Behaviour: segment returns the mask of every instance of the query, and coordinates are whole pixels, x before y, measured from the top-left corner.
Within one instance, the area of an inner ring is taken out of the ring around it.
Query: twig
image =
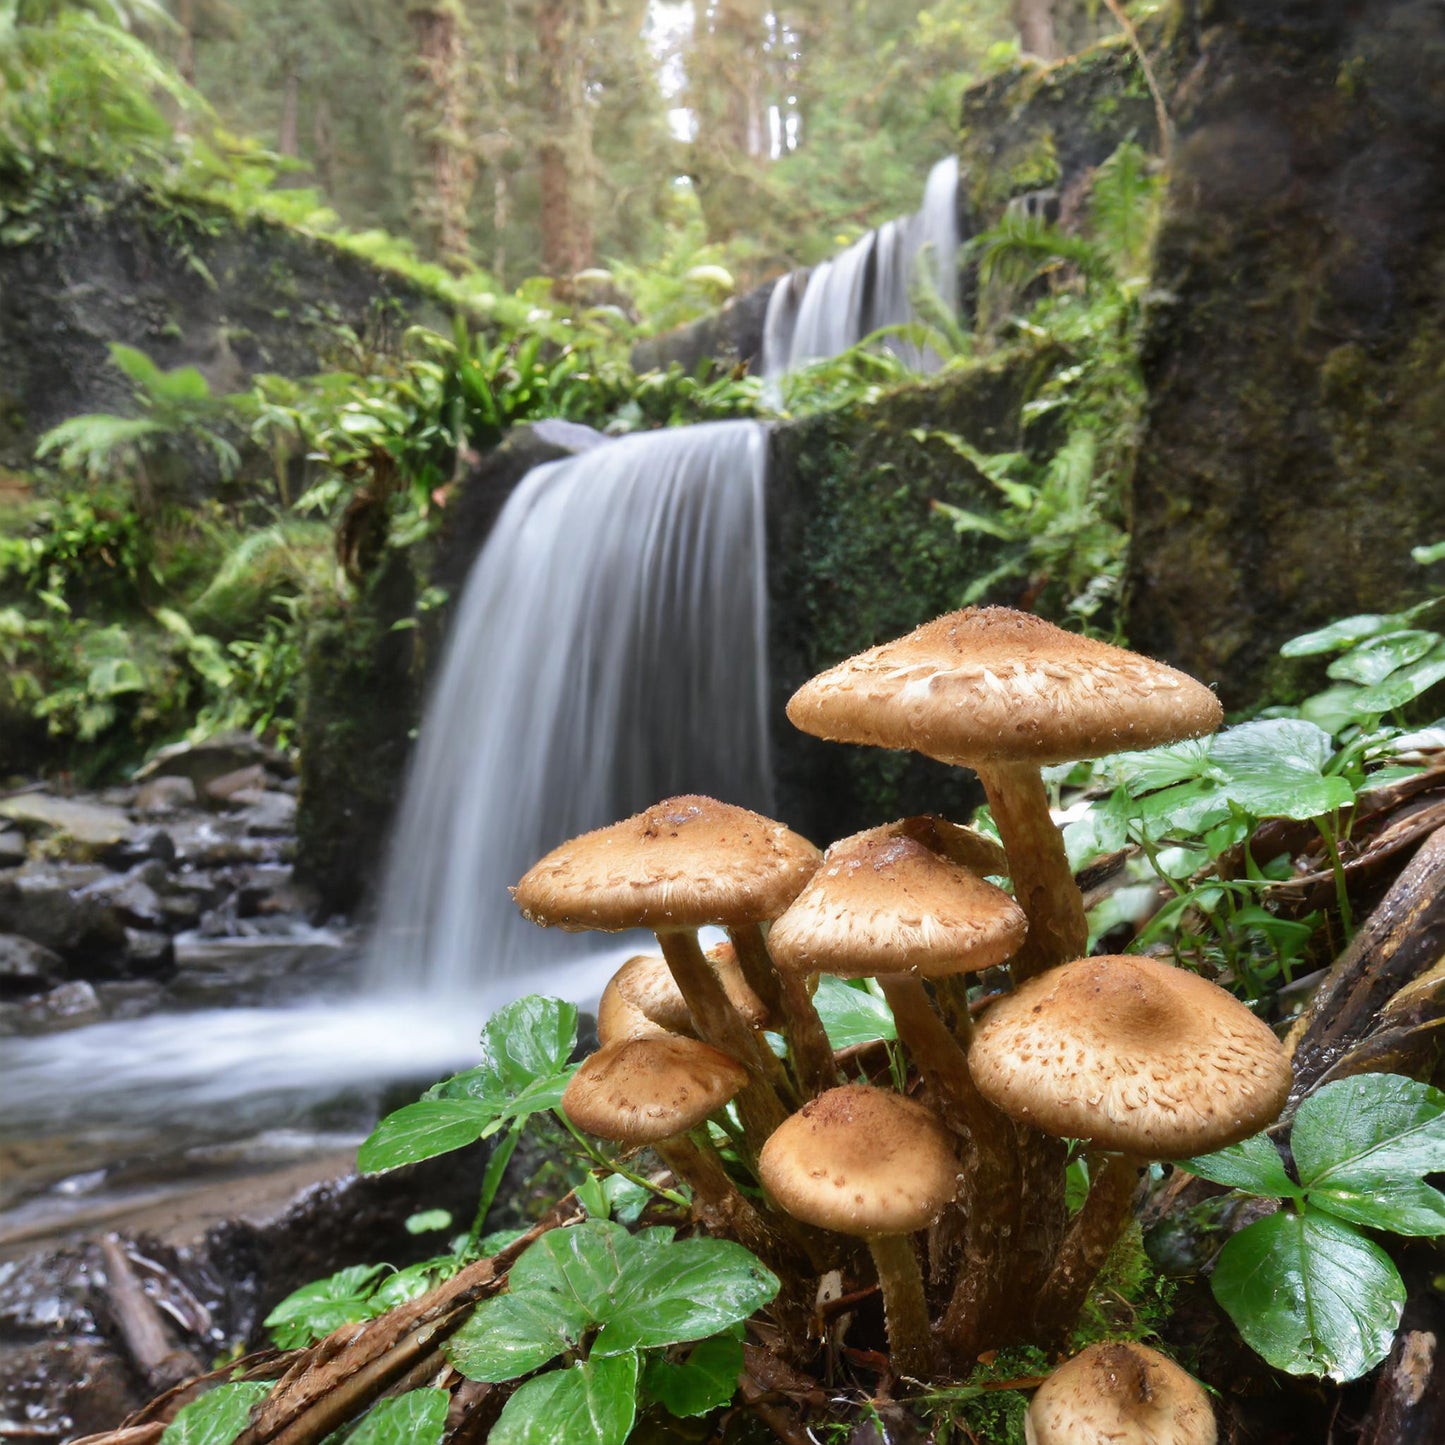
[[[1104,0],[1105,4],[1120,26],[1131,46],[1142,70],[1153,100],[1160,137],[1160,155],[1166,167],[1170,164],[1172,152],[1171,122],[1157,80],[1134,25],[1122,8],[1118,0]]]

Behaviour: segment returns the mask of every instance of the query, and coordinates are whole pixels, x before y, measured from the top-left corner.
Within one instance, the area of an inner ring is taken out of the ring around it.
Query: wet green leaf
[[[1360,614],[1339,620],[1323,628],[1289,639],[1280,649],[1280,655],[1287,657],[1298,657],[1339,650],[1353,645],[1363,639],[1373,637],[1399,627],[1401,618],[1394,614]]]
[[[388,1272],[389,1266],[380,1265],[350,1267],[300,1288],[278,1303],[263,1322],[280,1348],[291,1348],[307,1344],[341,1326],[369,1318],[377,1312],[372,1299],[378,1278]]]
[[[1387,1355],[1405,1303],[1405,1287],[1388,1255],[1345,1222],[1308,1208],[1302,1215],[1286,1209],[1239,1232],[1222,1249],[1211,1282],[1216,1299],[1233,1320],[1245,1341],[1270,1364],[1290,1374],[1323,1375],[1342,1381],[1362,1376]]]
[[[1299,1195],[1301,1191],[1286,1172],[1281,1155],[1267,1135],[1259,1134],[1219,1151],[1182,1162],[1179,1167],[1198,1176],[1229,1187],[1266,1197],[1287,1197]]]
[[[514,1290],[481,1302],[447,1346],[447,1353],[456,1369],[470,1379],[495,1382],[510,1380],[537,1369],[580,1344],[591,1323],[591,1313],[582,1303],[551,1292]]]
[[[410,1390],[392,1399],[382,1401],[374,1405],[347,1439],[347,1445],[440,1445],[445,1429],[450,1397],[448,1391],[432,1388]]]
[[[870,989],[860,988],[832,975],[822,975],[813,1001],[831,1045],[836,1050],[879,1040],[891,1040],[897,1037],[891,1013],[885,1000]]]
[[[703,1340],[694,1347],[683,1362],[673,1363],[660,1356],[649,1359],[643,1377],[644,1392],[673,1415],[682,1418],[702,1415],[728,1404],[736,1392],[744,1361],[741,1339],[723,1335]]]
[[[423,1100],[398,1110],[384,1118],[358,1151],[358,1166],[365,1173],[374,1173],[427,1159],[470,1145],[494,1130],[497,1120],[497,1112],[481,1100],[445,1098]]]
[[[1426,657],[1441,640],[1438,633],[1418,629],[1403,629],[1382,634],[1352,648],[1329,666],[1327,675],[1333,679],[1367,686],[1380,683],[1398,669]]]
[[[639,1360],[634,1353],[578,1362],[566,1369],[548,1372],[523,1384],[511,1396],[488,1437],[490,1445],[622,1445],[632,1428],[635,1416]]]
[[[161,1445],[229,1445],[247,1426],[251,1409],[270,1393],[271,1384],[260,1382],[242,1382],[220,1385],[183,1407],[161,1435]]]
[[[1228,798],[1258,818],[1281,817],[1303,820],[1321,816],[1353,802],[1354,790],[1345,779],[1323,774],[1334,753],[1333,741],[1324,730],[1304,720],[1269,719],[1240,725],[1216,737],[1210,759],[1222,776],[1222,787]]]
[[[1441,643],[1424,658],[1396,672],[1384,681],[1361,690],[1354,701],[1358,709],[1372,715],[1389,713],[1406,705],[1445,679],[1445,643]]]

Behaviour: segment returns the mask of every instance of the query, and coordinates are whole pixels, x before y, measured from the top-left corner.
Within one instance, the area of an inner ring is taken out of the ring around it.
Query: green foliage
[[[1284,644],[1285,656],[1333,655],[1330,687],[1293,708],[1268,708],[1266,716],[1226,730],[1213,738],[1145,752],[1119,754],[1066,774],[1094,790],[1109,790],[1065,829],[1065,843],[1075,867],[1129,845],[1141,852],[1133,875],[1164,882],[1173,895],[1135,940],[1138,948],[1168,940],[1179,953],[1209,962],[1255,999],[1290,979],[1296,966],[1310,954],[1321,917],[1282,918],[1270,906],[1273,888],[1289,876],[1289,858],[1257,859],[1252,842],[1261,820],[1282,818],[1313,823],[1336,879],[1336,904],[1345,933],[1352,927],[1340,849],[1349,836],[1348,820],[1359,794],[1401,775],[1391,764],[1393,741],[1428,716],[1431,700],[1444,677],[1445,638],[1413,625],[1440,602],[1431,598],[1405,613],[1351,617]],[[1107,910],[1094,918],[1095,933],[1107,930],[1118,916]],[[1238,854],[1243,872],[1224,871],[1223,861]]]
[[[850,982],[825,974],[820,977],[813,1001],[830,1043],[835,1051],[874,1041],[896,1039],[897,1035],[890,1010],[877,983],[872,980],[859,980]]]
[[[379,1401],[347,1437],[348,1445],[439,1445],[445,1433],[450,1397],[447,1391],[435,1388],[422,1388],[408,1391],[396,1397]]]
[[[205,378],[191,365],[163,372],[143,352],[117,343],[110,343],[111,360],[133,384],[135,398],[144,415],[133,419],[107,414],[87,414],[68,419],[41,436],[34,453],[38,461],[53,455],[62,471],[104,483],[131,482],[141,510],[154,511],[166,490],[168,462],[172,472],[196,450],[208,453],[221,480],[230,480],[239,468],[238,450],[217,426],[228,414],[227,404],[213,396]]]
[[[247,1425],[251,1409],[270,1393],[270,1384],[243,1382],[219,1385],[180,1409],[161,1437],[161,1445],[229,1445]]]
[[[699,1238],[676,1241],[671,1228],[647,1228],[634,1234],[614,1223],[592,1220],[544,1235],[526,1250],[510,1271],[508,1293],[483,1301],[447,1347],[453,1365],[469,1379],[498,1382],[519,1378],[560,1360],[560,1366],[529,1380],[510,1396],[491,1438],[545,1445],[620,1445],[632,1429],[640,1384],[648,1397],[681,1414],[703,1414],[731,1399],[742,1364],[742,1347],[733,1330],[776,1294],[780,1282],[746,1250],[732,1242]],[[668,1360],[666,1350],[700,1340],[683,1360]]]
[[[1004,560],[969,587],[966,604],[993,594],[1005,583],[1022,584],[1034,609],[1106,631],[1122,573],[1127,539],[1124,504],[1145,394],[1136,359],[1144,271],[1161,201],[1159,179],[1141,148],[1129,141],[1095,171],[1090,200],[1090,235],[1067,234],[1034,215],[1010,209],[995,227],[971,241],[983,294],[979,304],[981,343],[1019,333],[1057,349],[1057,359],[1022,411],[1028,445],[1021,452],[984,455],[961,438],[950,439],[960,458],[998,493],[1001,509],[988,514],[937,502],[934,509],[961,535],[984,534],[1009,544]]]
[[[1268,1136],[1260,1135],[1180,1167],[1249,1194],[1284,1199],[1284,1208],[1234,1234],[1219,1257],[1211,1281],[1216,1298],[1233,1319],[1243,1338],[1272,1365],[1291,1374],[1326,1375],[1337,1380],[1357,1379],[1387,1355],[1406,1299],[1405,1287],[1389,1255],[1360,1231],[1435,1237],[1445,1233],[1445,1197],[1422,1177],[1445,1171],[1445,1093],[1408,1078],[1392,1075],[1366,1075],[1325,1084],[1301,1104],[1293,1120],[1290,1142],[1297,1184]]]

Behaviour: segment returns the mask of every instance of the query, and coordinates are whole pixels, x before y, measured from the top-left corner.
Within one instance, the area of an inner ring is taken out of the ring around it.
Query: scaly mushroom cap
[[[699,927],[711,923],[733,926],[773,919],[785,909],[819,863],[818,849],[782,825],[751,811],[696,794],[667,799],[621,822],[581,835],[553,850],[530,869],[512,891],[519,908],[531,922],[574,930],[614,931],[637,927],[665,930]]]
[[[835,842],[828,851],[873,838],[911,838],[937,854],[978,874],[1008,875],[1009,869],[1007,855],[999,843],[984,834],[936,815],[915,815],[860,832]]]
[[[819,868],[800,895],[769,931],[768,948],[779,967],[801,972],[827,972],[847,977],[914,972],[928,978],[984,969],[1006,960],[1021,945],[1027,926],[1023,912],[1007,894],[910,837],[889,837],[876,830],[829,847]]]
[[[1025,1430],[1027,1445],[1216,1445],[1217,1433],[1214,1415],[1205,1391],[1193,1378],[1160,1353],[1140,1344],[1103,1342],[1088,1347],[1052,1373],[1035,1394],[1027,1412]]]
[[[730,1056],[700,1041],[670,1035],[628,1039],[604,1047],[585,1060],[564,1091],[560,1107],[579,1129],[631,1147],[660,1141],[691,1129],[728,1102],[748,1081],[748,1071]]]
[[[990,606],[946,614],[904,636],[861,653],[816,676],[796,692],[787,707],[787,715],[800,730],[829,740],[910,749],[953,764],[1024,761],[1048,764],[1149,747],[1212,733],[1222,723],[1222,708],[1210,690],[1182,672],[1123,649],[1067,632],[1030,614]]]
[[[950,1137],[936,1116],[923,1105],[887,1090],[863,1085],[847,1085],[826,1091],[788,1118],[769,1138],[758,1159],[759,1177],[785,1212],[804,1222],[852,1236],[907,1234],[931,1225],[957,1191],[958,1165]]]
[[[604,1045],[633,1037],[655,1036],[666,1033],[694,1034],[692,1015],[665,961],[658,956],[639,955],[627,961],[610,980],[601,997],[598,1008],[598,1040]],[[753,1028],[768,1027],[768,1009],[747,984],[730,943],[723,942],[708,950],[706,958],[716,972],[729,1001]]]
[[[1156,1160],[1180,1159],[1221,1148],[1255,1133],[1279,1116],[1292,1083],[1288,1055],[1270,1029],[1223,989],[1199,976],[1144,956],[1101,956],[1079,960],[1045,972],[989,1007],[977,1032],[968,1060],[980,1092],[1008,1115],[1052,1135],[1090,1140],[1102,1148]]]

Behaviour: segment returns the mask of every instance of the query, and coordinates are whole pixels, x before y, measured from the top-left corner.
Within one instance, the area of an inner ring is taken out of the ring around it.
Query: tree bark
[[[469,115],[463,18],[457,0],[412,0],[407,13],[414,40],[413,84],[408,106],[408,125],[417,146],[419,162],[414,187],[414,205],[425,248],[440,261],[453,267],[466,264],[470,255],[468,210],[476,166],[469,142]]]

